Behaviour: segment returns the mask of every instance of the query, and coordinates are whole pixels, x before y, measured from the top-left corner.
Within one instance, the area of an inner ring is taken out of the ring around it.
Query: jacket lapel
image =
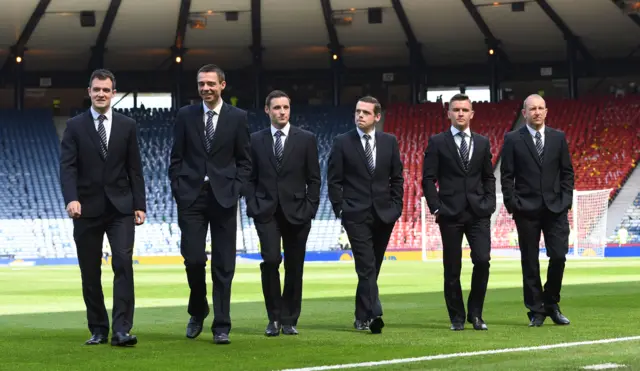
[[[85,121],[85,126],[87,133],[94,145],[94,146],[100,157],[102,160],[101,144],[101,140],[99,135],[95,127],[93,117],[90,110],[84,114],[85,116],[83,120]]]
[[[549,148],[555,143],[553,135],[546,125],[544,130],[545,136],[545,138],[543,148],[543,163],[548,159],[550,150]]]
[[[224,141],[224,132],[228,129],[225,121],[228,113],[229,107],[224,101],[221,107],[220,112],[214,134],[213,140],[211,146],[211,154],[214,154],[221,146],[222,141]]]
[[[450,130],[445,131],[445,140],[453,157],[456,159],[456,162],[461,170],[464,172],[464,167],[454,139],[452,134]]]
[[[262,140],[264,147],[264,151],[269,159],[270,162],[275,170],[277,171],[277,163],[273,150],[273,139],[271,135],[271,130],[272,129],[268,128],[267,129],[263,131],[263,136]]]
[[[536,150],[535,145],[526,125],[525,123],[525,125],[520,131],[521,136],[529,149],[530,152],[532,156],[538,165],[541,166],[540,159]]]
[[[481,163],[483,159],[482,158],[482,154],[485,148],[481,148],[475,140],[474,134],[472,131],[471,136],[471,141],[470,141],[472,149],[472,153],[471,158],[469,162],[469,172],[473,168],[476,163]]]
[[[290,125],[289,132],[289,137],[285,139],[284,148],[282,163],[282,168],[284,168],[284,166],[290,156],[291,153],[296,144],[295,136],[298,134],[298,129]]]
[[[359,134],[357,130],[353,130],[351,136],[352,144],[356,149],[356,150],[360,155],[362,160],[362,164],[364,165],[366,174],[369,174],[366,157],[362,143]]]
[[[200,104],[195,106],[192,112],[193,116],[193,124],[195,125],[195,129],[197,134],[200,139],[202,146],[203,151],[206,153],[206,147],[204,134],[205,126],[203,119],[204,115],[204,110],[202,104],[204,103],[200,103]]]

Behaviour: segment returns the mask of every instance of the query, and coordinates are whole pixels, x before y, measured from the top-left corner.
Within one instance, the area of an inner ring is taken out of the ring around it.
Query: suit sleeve
[[[78,149],[76,141],[68,121],[67,126],[63,134],[61,143],[60,164],[60,178],[61,188],[65,204],[65,208],[71,201],[78,201],[77,186],[77,169]]]
[[[560,184],[564,197],[569,201],[565,201],[568,209],[572,208],[574,185],[574,170],[572,164],[567,141],[565,136],[563,133],[561,140],[562,140],[561,153],[560,180]]]
[[[306,153],[306,165],[307,163],[306,172],[307,198],[313,208],[315,217],[315,215],[319,206],[320,196],[321,178],[319,160],[317,139],[315,135],[311,135]]]
[[[127,158],[127,170],[131,186],[133,198],[133,204],[134,210],[146,212],[146,196],[145,185],[139,147],[137,136],[137,130],[135,122],[132,121],[129,138]]]
[[[390,189],[392,201],[395,203],[401,213],[402,213],[403,204],[404,188],[403,165],[400,156],[399,148],[397,139],[394,135],[393,140],[392,153],[390,175]]]
[[[343,190],[342,186],[343,178],[343,155],[339,138],[335,138],[333,142],[332,148],[329,156],[328,163],[327,178],[329,199],[332,205],[336,217],[340,217],[343,197]]]
[[[486,149],[484,154],[484,158],[482,170],[482,180],[485,193],[485,197],[490,201],[489,203],[492,212],[495,211],[496,205],[496,181],[493,167],[491,149],[491,145],[488,139]]]
[[[511,202],[513,198],[514,190],[514,156],[513,143],[507,134],[505,136],[501,159],[501,185],[504,205],[510,215],[513,211],[511,208]]]
[[[243,112],[241,117],[238,122],[238,123],[235,147],[236,171],[237,171],[236,178],[241,183],[241,195],[246,197],[248,190],[246,186],[252,171],[252,161],[250,151],[251,144],[250,140],[250,136],[248,128],[248,117],[246,112]]]
[[[439,158],[438,149],[432,136],[430,137],[424,156],[423,167],[422,188],[424,197],[426,198],[427,204],[431,214],[433,214],[442,207],[435,184],[438,180],[439,168]]]
[[[259,166],[252,166],[250,174],[248,180],[245,185],[243,195],[245,198],[247,206],[247,216],[253,217],[254,213],[253,207],[255,199],[255,192],[259,175]],[[257,155],[255,150],[255,146],[251,137],[250,138],[250,152],[252,160],[253,165],[257,164]]]
[[[170,164],[168,170],[168,174],[171,184],[172,191],[174,192],[174,198],[177,193],[177,188],[176,184],[179,172],[182,164],[184,153],[185,129],[185,120],[183,110],[180,110],[177,115],[175,125],[174,123],[173,143],[170,155]]]

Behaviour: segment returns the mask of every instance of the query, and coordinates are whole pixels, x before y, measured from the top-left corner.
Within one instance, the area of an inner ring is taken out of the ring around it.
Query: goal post
[[[568,215],[570,231],[569,238],[569,252],[568,257],[604,257],[607,240],[606,232],[609,201],[611,189],[602,189],[600,190],[574,190],[572,208]],[[520,258],[517,230],[512,215],[508,213],[504,205],[502,194],[498,194],[496,209],[491,218],[491,231],[492,257]],[[421,197],[421,233],[422,260],[442,260],[442,242],[438,225],[428,209],[425,198]],[[543,233],[541,234],[540,243],[541,256],[546,256],[546,250]],[[469,245],[465,235],[463,239],[463,256],[468,256]]]

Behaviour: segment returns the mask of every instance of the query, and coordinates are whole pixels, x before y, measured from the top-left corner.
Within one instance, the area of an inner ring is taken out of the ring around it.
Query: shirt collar
[[[452,135],[455,137],[460,131],[456,127],[452,125],[450,130],[451,130]],[[467,136],[470,137],[471,137],[471,132],[468,126],[464,131]]]
[[[529,125],[527,124],[525,124],[530,134],[535,137],[535,135],[537,131]],[[544,135],[544,131],[545,127],[544,124],[539,131],[541,135]]]
[[[106,117],[106,121],[108,122],[112,122],[112,110],[110,107],[107,112],[103,115]],[[91,106],[90,111],[94,120],[98,120],[98,117],[101,115],[93,108],[95,107]]]
[[[276,136],[275,135],[278,130],[281,130],[285,137],[287,137],[289,134],[290,126],[289,121],[282,129],[279,129],[275,128],[272,124],[270,127],[272,136]]]
[[[356,127],[356,129],[359,135],[359,136],[361,140],[366,133],[363,131],[358,127]],[[368,133],[373,140],[375,137],[375,126],[374,126],[370,133]]]
[[[216,115],[220,116],[220,113],[223,102],[222,98],[220,98],[217,105],[212,109],[209,109],[207,105],[206,105],[204,101],[202,103],[205,115],[209,112],[207,111],[214,111]]]

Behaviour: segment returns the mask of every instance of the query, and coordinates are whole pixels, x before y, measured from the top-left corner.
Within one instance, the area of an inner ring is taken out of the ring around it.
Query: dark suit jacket
[[[571,162],[567,141],[563,132],[548,127],[544,128],[545,138],[543,156],[544,162],[540,163],[533,139],[525,126],[519,130],[510,132],[505,135],[501,167],[501,181],[505,207],[509,213],[520,212],[536,212],[545,207],[552,212],[560,213],[571,208],[574,185],[574,172]]]
[[[197,198],[204,182],[205,174],[209,177],[210,184],[215,198],[222,207],[229,208],[236,204],[241,194],[251,171],[251,160],[249,150],[249,136],[246,112],[226,103],[222,105],[213,140],[211,153],[207,153],[205,147],[205,126],[203,105],[198,104],[182,107],[177,114],[174,130],[174,141],[170,157],[170,165],[168,171],[173,195],[179,208],[189,207]]]
[[[395,136],[379,131],[375,131],[376,149],[376,166],[373,176],[368,173],[365,152],[358,133],[356,129],[335,137],[329,159],[328,170],[328,191],[335,215],[344,219],[356,222],[363,221],[372,206],[379,217],[384,223],[393,223],[402,215],[404,188],[403,167],[400,157],[398,144]]]
[[[102,159],[100,148],[100,138],[89,110],[68,120],[61,144],[60,167],[60,181],[65,205],[72,201],[79,201],[81,205],[81,217],[97,217],[105,212],[105,197],[107,197],[118,211],[125,215],[132,215],[135,210],[146,211],[145,185],[137,137],[136,122],[132,119],[116,112],[112,112],[112,123],[108,146],[108,154],[106,160]]]
[[[247,187],[247,216],[254,218],[258,222],[268,222],[276,211],[279,203],[287,220],[292,224],[299,225],[310,221],[315,217],[319,204],[321,179],[318,154],[317,141],[313,133],[291,126],[285,142],[281,170],[277,172],[277,163],[273,149],[273,138],[270,127],[262,130],[251,135],[251,142],[252,170]]]
[[[471,136],[473,147],[468,171],[465,171],[453,136],[450,130],[431,136],[424,155],[422,187],[431,215],[438,209],[438,215],[449,217],[457,216],[469,206],[478,217],[489,217],[496,210],[496,200],[495,177],[493,172],[492,158],[489,139],[472,131]],[[439,185],[439,193],[435,185],[436,180]]]

